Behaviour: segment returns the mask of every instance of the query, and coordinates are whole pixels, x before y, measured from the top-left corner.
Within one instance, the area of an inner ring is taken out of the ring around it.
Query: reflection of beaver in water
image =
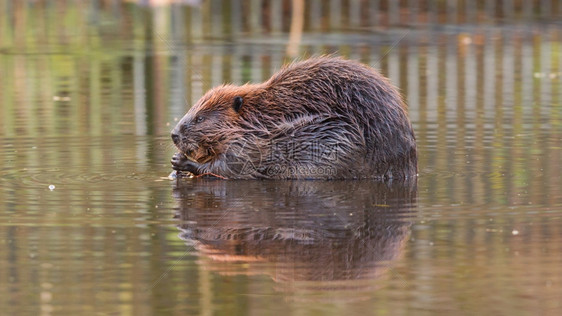
[[[177,203],[177,217],[182,232],[180,236],[205,257],[211,259],[203,263],[204,268],[222,273],[265,274],[280,282],[307,281],[323,281],[323,288],[357,290],[365,286],[373,286],[373,282],[361,283],[360,280],[373,280],[381,278],[389,267],[400,257],[409,235],[411,221],[416,215],[416,204],[417,186],[414,178],[409,180],[388,182],[367,180],[351,181],[248,181],[242,186],[237,181],[220,181],[208,180],[175,182],[174,197]],[[342,281],[354,281],[349,284]],[[335,284],[330,281],[343,282]]]
[[[179,122],[172,132],[172,138],[180,152],[171,159],[174,170],[191,172],[195,175],[209,173],[230,178],[324,179],[335,178],[407,178],[417,175],[417,157],[414,133],[406,113],[404,104],[399,94],[389,81],[373,69],[358,63],[339,58],[319,57],[292,64],[284,68],[264,83],[239,86],[226,85],[215,88],[204,95]]]

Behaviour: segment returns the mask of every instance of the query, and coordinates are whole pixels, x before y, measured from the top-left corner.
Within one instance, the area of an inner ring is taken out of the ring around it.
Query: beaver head
[[[206,93],[187,113],[179,122],[171,132],[172,139],[177,148],[190,159],[202,163],[210,161],[218,155],[224,152],[229,141],[236,136],[237,124],[244,101],[244,91],[238,87],[230,85],[225,85],[213,89]]]

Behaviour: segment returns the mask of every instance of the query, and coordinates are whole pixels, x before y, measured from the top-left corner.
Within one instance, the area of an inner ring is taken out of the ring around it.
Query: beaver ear
[[[233,105],[233,109],[237,112],[239,112],[243,103],[243,98],[239,96],[237,96],[234,98]]]

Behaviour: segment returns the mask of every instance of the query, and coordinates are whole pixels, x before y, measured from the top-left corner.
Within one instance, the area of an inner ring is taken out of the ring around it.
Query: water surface
[[[7,314],[107,314],[114,315],[187,314],[327,314],[433,314],[557,315],[562,312],[562,46],[560,4],[556,1],[503,2],[437,1],[402,8],[391,1],[306,1],[301,40],[290,44],[291,21],[297,18],[288,1],[206,1],[201,5],[142,6],[132,3],[73,3],[18,1],[0,3],[0,309]],[[418,140],[420,174],[417,183],[383,183],[368,181],[230,181],[207,179],[167,180],[173,148],[168,133],[179,118],[209,87],[226,82],[240,83],[264,81],[288,60],[294,47],[299,57],[333,52],[375,66],[402,89]]]

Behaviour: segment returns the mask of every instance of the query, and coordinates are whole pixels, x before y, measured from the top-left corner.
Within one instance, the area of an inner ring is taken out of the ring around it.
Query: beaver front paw
[[[186,171],[196,175],[200,174],[199,170],[201,165],[199,163],[189,160],[184,154],[180,153],[175,153],[172,158],[171,160],[172,168],[177,171]]]

